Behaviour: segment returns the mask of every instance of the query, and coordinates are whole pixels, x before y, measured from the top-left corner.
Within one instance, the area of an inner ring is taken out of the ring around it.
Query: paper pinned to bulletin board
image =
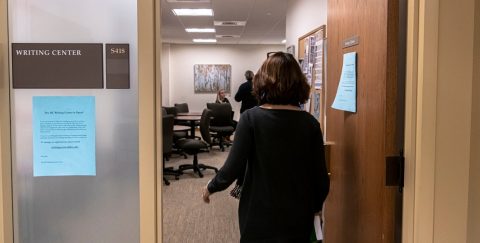
[[[320,92],[316,90],[313,93],[312,91],[311,100],[311,107],[310,111],[313,116],[319,121],[320,121],[321,117],[321,92]]]
[[[318,37],[317,36],[317,40],[315,44],[316,46],[315,51],[316,49],[316,54],[314,67],[315,71],[314,82],[314,86],[317,90],[322,88],[323,78],[323,68],[324,50],[323,52],[324,46],[324,41],[322,38]]]
[[[349,53],[345,53],[343,59],[343,63],[341,76],[336,95],[333,103],[331,108],[352,112],[356,112],[356,52],[351,52]]]

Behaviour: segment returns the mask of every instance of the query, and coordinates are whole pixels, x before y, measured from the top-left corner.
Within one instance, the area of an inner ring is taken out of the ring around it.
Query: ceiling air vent
[[[244,26],[246,25],[246,21],[214,21],[214,25],[217,26]]]
[[[167,0],[167,2],[172,3],[210,3],[210,0]]]
[[[239,35],[216,35],[216,38],[238,38],[241,36]]]

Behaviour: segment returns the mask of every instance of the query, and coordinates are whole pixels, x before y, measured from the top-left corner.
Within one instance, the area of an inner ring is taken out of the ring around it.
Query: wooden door
[[[386,186],[386,166],[385,157],[398,154],[403,145],[403,102],[403,82],[398,82],[398,19],[399,13],[398,0],[328,0],[327,38],[327,105],[326,140],[334,143],[330,149],[331,190],[325,205],[325,243],[357,243],[400,242],[401,228],[401,216],[402,196],[398,187]],[[330,108],[336,94],[342,68],[343,53],[357,52],[357,112],[353,113]],[[358,35],[358,45],[344,48],[344,40]]]

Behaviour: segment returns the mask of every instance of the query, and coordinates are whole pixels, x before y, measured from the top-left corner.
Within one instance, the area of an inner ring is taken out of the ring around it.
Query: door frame
[[[11,162],[10,123],[10,94],[8,46],[9,41],[8,34],[8,9],[7,0],[0,0],[0,242],[10,243],[13,242],[13,229],[12,182]]]
[[[405,183],[404,192],[402,238],[404,243],[423,242],[433,242],[433,236],[435,165],[435,150],[436,110],[437,101],[436,92],[437,88],[438,28],[438,22],[439,0],[428,1],[422,0],[408,0],[406,82],[405,143]]]
[[[472,130],[472,91],[474,22],[475,10],[475,0],[454,1],[426,0],[408,0],[406,95],[405,140],[405,179],[403,221],[403,243],[443,242],[474,242],[474,239],[467,239],[469,188],[470,153]]]
[[[161,65],[160,60],[161,56],[160,19],[160,0],[139,0],[138,2],[138,59],[139,81],[139,147],[140,209],[140,242],[145,243],[162,242],[162,188],[163,184],[162,175],[162,161],[163,159],[161,125],[162,127],[161,110]]]

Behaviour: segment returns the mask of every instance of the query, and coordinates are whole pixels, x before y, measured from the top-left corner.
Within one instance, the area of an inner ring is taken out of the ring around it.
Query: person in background
[[[248,70],[245,73],[246,82],[242,83],[234,97],[237,102],[242,102],[241,105],[240,113],[241,115],[244,111],[256,106],[258,102],[252,93],[252,81],[254,77],[254,73],[252,71]]]
[[[228,99],[225,96],[225,90],[221,89],[217,92],[217,95],[215,103],[230,103]]]
[[[203,202],[210,203],[210,194],[227,189],[236,179],[242,181],[239,196],[239,221],[241,242],[293,242],[298,243],[309,242],[313,228],[314,214],[320,211],[329,191],[330,180],[327,173],[322,132],[318,121],[310,114],[300,109],[300,104],[304,104],[309,97],[310,87],[296,60],[291,54],[279,52],[267,58],[253,79],[253,92],[261,105],[243,112],[237,126],[235,140],[224,165],[203,189]]]

